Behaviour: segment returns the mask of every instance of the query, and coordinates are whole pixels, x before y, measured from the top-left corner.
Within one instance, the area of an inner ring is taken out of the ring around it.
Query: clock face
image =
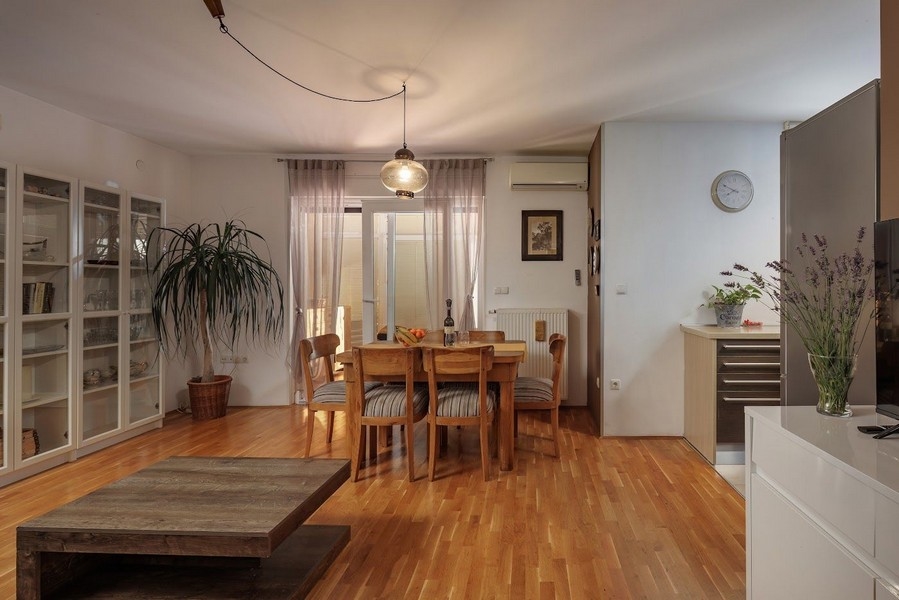
[[[731,170],[722,173],[714,180],[711,190],[713,200],[718,207],[729,212],[736,212],[746,208],[753,198],[753,187],[750,179],[742,172]]]

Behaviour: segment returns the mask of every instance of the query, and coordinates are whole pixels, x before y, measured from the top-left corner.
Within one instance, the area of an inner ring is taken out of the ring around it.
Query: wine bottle
[[[455,345],[455,325],[451,313],[452,299],[446,299],[447,315],[444,321],[444,346],[450,347]]]

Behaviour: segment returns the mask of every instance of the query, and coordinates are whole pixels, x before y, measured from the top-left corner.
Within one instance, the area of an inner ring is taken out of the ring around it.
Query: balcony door
[[[378,332],[393,332],[395,325],[429,328],[428,320],[423,236],[424,232],[424,218],[423,205],[420,200],[391,200],[368,200],[362,203],[363,311],[363,343],[376,340]],[[389,341],[393,335],[386,335]]]

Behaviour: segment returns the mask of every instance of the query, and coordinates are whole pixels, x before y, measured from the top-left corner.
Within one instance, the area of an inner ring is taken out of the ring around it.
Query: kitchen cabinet
[[[775,326],[728,328],[703,325],[681,325],[684,336],[684,396],[685,400],[684,423],[685,438],[711,464],[743,464],[744,431],[743,412],[745,407],[751,405],[776,405],[780,403],[780,328]]]
[[[856,430],[859,424],[893,424],[892,419],[876,415],[872,406],[853,407],[855,415],[849,419],[819,415],[813,406],[747,407],[745,420],[747,464],[746,522],[747,598],[771,600],[800,598],[833,599],[882,599],[899,597],[899,449],[892,439],[877,440]]]

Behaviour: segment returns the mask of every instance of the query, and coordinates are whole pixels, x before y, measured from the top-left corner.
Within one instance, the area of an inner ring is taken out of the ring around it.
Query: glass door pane
[[[150,312],[150,284],[146,266],[149,236],[152,230],[163,225],[163,203],[156,199],[131,196],[130,226],[128,236],[130,249],[129,262],[129,309],[127,359],[128,370],[123,375],[123,381],[128,381],[128,424],[135,424],[148,419],[159,417],[162,413],[161,392],[160,351]]]
[[[122,194],[117,190],[83,183],[82,190],[80,252],[84,259],[83,279],[81,283],[83,347],[81,359],[81,419],[80,442],[86,442],[97,436],[118,430],[121,426],[121,393],[119,381],[120,357],[120,298],[122,265],[121,236]]]
[[[16,341],[19,354],[16,375],[17,405],[13,430],[20,430],[22,435],[14,447],[24,463],[41,460],[45,454],[71,446],[72,405],[70,368],[71,330],[70,303],[73,197],[76,192],[74,180],[24,169],[19,174],[17,194],[21,198],[17,247],[14,254],[17,264],[15,311],[22,314]]]
[[[9,189],[11,183],[9,170],[7,166],[0,164],[0,429],[7,432],[12,431],[10,413],[7,403],[7,375],[6,336],[8,317],[6,310],[6,291],[9,287],[7,280],[8,272],[6,259],[10,240],[7,234]],[[9,434],[5,438],[0,432],[0,471],[11,464],[9,460],[12,447]]]
[[[371,259],[365,266],[364,276],[366,305],[365,322],[366,341],[374,339],[379,332],[387,341],[394,338],[386,333],[391,326],[419,327],[427,329],[429,325],[426,298],[423,236],[424,220],[422,211],[408,209],[404,211],[395,210],[363,212],[364,218],[368,221],[363,229],[363,246],[371,249],[369,255]]]
[[[344,216],[344,233],[342,243],[342,258],[339,300],[339,305],[343,310],[350,324],[350,338],[354,347],[363,343],[363,257],[362,230],[362,212],[347,212]],[[341,322],[339,318],[338,329]]]

